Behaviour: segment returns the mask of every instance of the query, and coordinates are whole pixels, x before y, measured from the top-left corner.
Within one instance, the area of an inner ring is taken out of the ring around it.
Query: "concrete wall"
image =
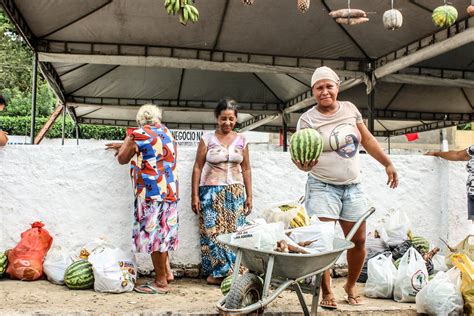
[[[102,146],[7,146],[0,149],[0,250],[14,246],[20,240],[20,233],[28,228],[30,223],[41,220],[54,238],[54,244],[70,249],[78,247],[95,238],[105,236],[113,243],[124,249],[130,249],[132,216],[132,193],[127,166],[119,166],[111,152],[105,151]],[[377,208],[377,213],[367,222],[371,230],[392,208],[406,211],[412,223],[414,233],[426,236],[433,244],[440,245],[438,237],[444,237],[453,243],[461,239],[472,229],[467,217],[465,191],[466,172],[463,163],[449,163],[433,157],[419,156],[392,156],[400,177],[400,187],[394,191],[386,187],[386,176],[382,167],[368,155],[362,155],[362,179],[369,203]],[[296,169],[291,162],[288,153],[253,151],[251,154],[255,212],[274,202],[297,198],[303,194],[306,175]],[[181,200],[179,204],[180,236],[180,249],[172,254],[172,263],[197,265],[200,261],[198,225],[197,219],[190,209],[191,172],[194,161],[195,149],[181,148],[179,152],[179,175],[181,183]],[[149,267],[148,256],[140,256],[141,268]]]

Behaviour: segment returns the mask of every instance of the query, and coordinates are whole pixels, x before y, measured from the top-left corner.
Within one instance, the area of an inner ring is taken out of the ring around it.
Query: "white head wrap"
[[[324,80],[325,79],[334,81],[338,86],[340,84],[340,80],[338,75],[330,68],[326,66],[322,66],[315,69],[311,79],[311,87],[313,87],[316,82],[320,80]]]

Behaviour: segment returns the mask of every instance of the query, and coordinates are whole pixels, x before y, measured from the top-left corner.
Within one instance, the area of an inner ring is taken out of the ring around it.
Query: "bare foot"
[[[347,294],[347,295],[345,298],[346,302],[350,305],[363,305],[364,303],[362,299],[358,294],[356,287],[357,286],[349,287],[346,283],[344,286],[344,289]]]
[[[206,280],[208,284],[213,285],[220,285],[222,282],[224,278],[222,277],[218,277],[216,278],[210,275],[209,275]]]
[[[322,299],[319,305],[324,308],[333,309],[337,309],[337,305],[336,300],[333,294],[333,293],[322,294]]]
[[[169,271],[167,274],[167,282],[170,283],[174,281],[174,276],[172,271]]]

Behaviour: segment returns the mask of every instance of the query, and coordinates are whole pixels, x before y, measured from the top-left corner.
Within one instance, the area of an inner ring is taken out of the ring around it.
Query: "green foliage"
[[[457,126],[457,130],[471,130],[472,128],[472,124],[470,121],[469,123],[458,125]]]
[[[0,92],[8,101],[8,108],[0,115],[9,115],[13,116],[20,115],[30,115],[31,111],[32,81],[33,68],[32,65],[32,52],[22,38],[17,34],[15,29],[6,16],[2,8],[0,8]],[[42,116],[47,116],[51,113],[56,102],[54,95],[44,79],[39,74],[37,84],[37,115]]]
[[[126,135],[126,129],[121,127],[86,125],[80,125],[80,138],[85,139],[112,140],[123,140]],[[6,116],[0,116],[0,126],[11,135],[29,135],[31,127],[31,117],[27,116],[16,117]],[[51,138],[62,138],[62,119],[58,118],[48,132],[46,137]],[[75,127],[73,122],[70,118],[66,118],[65,133],[67,138],[75,138]],[[37,134],[41,128],[46,122],[48,118],[37,118],[35,129]]]

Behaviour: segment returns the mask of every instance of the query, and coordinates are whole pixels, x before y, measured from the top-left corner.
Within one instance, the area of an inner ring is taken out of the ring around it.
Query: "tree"
[[[0,115],[15,116],[29,115],[31,111],[32,83],[33,70],[32,67],[32,53],[25,41],[18,34],[6,15],[2,8],[0,8],[0,79],[0,93],[7,98],[9,106]],[[37,89],[37,114],[40,116],[47,116],[51,113],[56,102],[55,97],[44,78],[39,75]]]

